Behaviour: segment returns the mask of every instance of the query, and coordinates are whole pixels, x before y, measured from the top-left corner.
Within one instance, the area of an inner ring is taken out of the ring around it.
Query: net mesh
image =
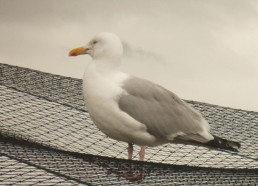
[[[219,136],[241,142],[242,147],[239,153],[218,150],[214,150],[188,145],[166,144],[162,146],[146,149],[146,162],[120,160],[127,158],[127,144],[110,139],[98,130],[92,122],[83,101],[81,80],[49,74],[29,69],[4,64],[0,64],[0,136],[0,181],[5,180],[12,182],[20,174],[15,170],[21,170],[24,180],[33,180],[45,184],[48,179],[50,183],[71,185],[78,184],[121,184],[139,182],[143,184],[166,184],[170,183],[179,184],[220,184],[257,183],[258,160],[258,112],[239,110],[190,101],[187,102],[201,112],[210,123],[212,132]],[[46,180],[39,179],[37,174],[42,174]],[[133,159],[138,160],[137,152]]]

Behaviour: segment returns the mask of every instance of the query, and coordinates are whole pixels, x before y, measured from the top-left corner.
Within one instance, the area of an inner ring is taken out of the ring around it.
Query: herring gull
[[[111,33],[98,33],[86,46],[73,49],[68,55],[73,56],[87,54],[91,56],[92,60],[85,70],[83,81],[83,93],[85,97],[85,103],[94,124],[105,134],[111,138],[128,143],[128,159],[132,159],[133,151],[133,144],[140,145],[139,160],[144,160],[145,146],[155,146],[167,143],[174,143],[189,144],[211,148],[219,148],[234,151],[238,151],[240,147],[240,143],[221,138],[210,133],[210,128],[209,124],[202,115],[172,92],[152,82],[124,73],[119,70],[123,54],[123,48],[121,40],[115,35]]]

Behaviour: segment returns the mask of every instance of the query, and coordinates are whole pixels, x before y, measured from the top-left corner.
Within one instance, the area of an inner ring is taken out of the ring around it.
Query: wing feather
[[[148,132],[153,135],[159,138],[163,138],[172,139],[178,136],[182,139],[189,140],[196,140],[201,142],[205,142],[209,140],[209,135],[202,135],[209,132],[210,127],[208,123],[202,116],[199,112],[195,110],[182,100],[175,94],[165,89],[164,88],[149,81],[135,77],[131,77],[124,82],[123,87],[125,92],[118,101],[119,106],[121,110],[125,112],[138,121],[146,125]]]

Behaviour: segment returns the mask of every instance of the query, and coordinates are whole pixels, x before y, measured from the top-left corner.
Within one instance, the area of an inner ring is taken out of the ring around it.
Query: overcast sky
[[[126,48],[126,54],[122,68],[126,72],[149,79],[166,87],[184,99],[192,100],[247,110],[258,111],[258,1],[254,0],[142,0],[72,0],[0,0],[0,62],[15,65],[21,66],[61,75],[82,78],[84,69],[90,60],[90,56],[80,56],[76,58],[67,57],[70,49],[86,44],[95,34],[105,31],[116,33],[124,41]]]

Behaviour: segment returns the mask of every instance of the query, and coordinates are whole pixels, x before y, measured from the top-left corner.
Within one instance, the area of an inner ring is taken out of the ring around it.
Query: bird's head
[[[90,41],[87,45],[82,47],[76,48],[70,51],[69,56],[76,56],[86,54],[88,54],[94,59],[109,58],[114,59],[121,58],[123,54],[123,48],[122,43],[118,36],[115,35],[115,34],[104,32],[105,33],[100,33],[98,34],[92,39]]]

